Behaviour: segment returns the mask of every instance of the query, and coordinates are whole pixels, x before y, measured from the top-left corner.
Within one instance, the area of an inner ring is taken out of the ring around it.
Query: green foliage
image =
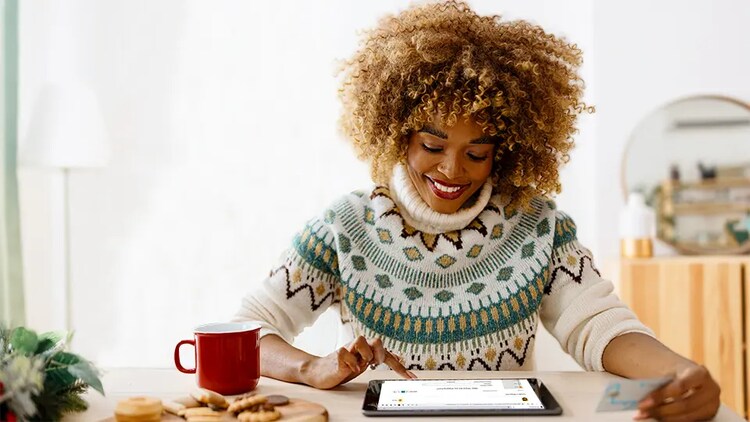
[[[66,338],[65,333],[57,332],[47,332],[42,334],[38,338],[39,340],[38,345],[36,350],[36,354],[41,354],[48,351],[52,349],[59,344],[65,344],[60,342]]]
[[[14,329],[11,335],[10,344],[12,351],[17,351],[18,353],[22,353],[26,355],[33,355],[36,351],[39,342],[37,334],[33,331],[21,327]]]
[[[71,366],[67,369],[71,374],[75,376],[84,383],[93,388],[101,394],[104,395],[104,390],[100,380],[99,375],[95,368],[88,362],[80,362]]]
[[[80,396],[87,391],[88,386],[83,382],[78,381],[54,394],[44,394],[36,398],[37,412],[30,420],[43,421],[59,420],[65,413],[80,412],[85,411],[89,406]]]
[[[0,324],[0,361],[5,357],[8,352],[9,348],[11,331]]]
[[[65,413],[84,411],[88,404],[80,397],[90,386],[103,395],[104,391],[99,377],[99,373],[92,364],[78,355],[64,351],[72,337],[66,333],[56,332],[48,332],[37,335],[34,331],[21,327],[10,330],[0,325],[0,382],[4,386],[0,393],[0,414],[10,409],[22,420],[60,420]]]

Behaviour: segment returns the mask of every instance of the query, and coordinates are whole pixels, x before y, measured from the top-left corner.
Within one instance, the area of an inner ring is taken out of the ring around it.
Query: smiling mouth
[[[457,199],[469,188],[471,184],[459,185],[448,184],[434,180],[426,176],[425,176],[432,191],[434,195],[441,199],[450,200]]]

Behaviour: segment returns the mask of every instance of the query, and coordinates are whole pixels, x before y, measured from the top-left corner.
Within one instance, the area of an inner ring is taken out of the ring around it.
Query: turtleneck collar
[[[430,233],[442,233],[462,229],[470,223],[482,212],[489,202],[492,192],[492,185],[489,178],[479,191],[479,194],[474,203],[451,214],[443,214],[432,209],[421,197],[412,182],[403,164],[398,164],[394,169],[390,184],[393,200],[399,208],[406,223],[423,232]]]

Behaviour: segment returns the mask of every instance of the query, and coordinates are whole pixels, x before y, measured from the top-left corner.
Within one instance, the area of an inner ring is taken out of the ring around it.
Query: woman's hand
[[[637,420],[651,418],[668,421],[686,421],[707,420],[713,418],[718,411],[720,404],[720,388],[705,367],[694,364],[683,368],[677,372],[675,379],[665,386],[651,393],[639,403],[639,411],[633,419]]]
[[[355,378],[365,371],[370,366],[384,363],[404,378],[413,379],[417,377],[405,368],[394,355],[385,349],[380,338],[369,341],[364,336],[360,336],[346,347],[342,347],[327,356],[314,358],[304,363],[301,370],[302,378],[306,384],[321,389],[329,389],[345,383]]]

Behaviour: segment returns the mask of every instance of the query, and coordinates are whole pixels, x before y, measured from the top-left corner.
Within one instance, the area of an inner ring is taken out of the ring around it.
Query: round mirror
[[[698,254],[750,253],[750,126],[750,105],[730,98],[714,96],[697,96],[683,99],[668,104],[645,117],[636,127],[629,140],[622,166],[622,179],[624,194],[634,191],[642,192],[657,215],[657,237],[673,246],[681,253]]]

